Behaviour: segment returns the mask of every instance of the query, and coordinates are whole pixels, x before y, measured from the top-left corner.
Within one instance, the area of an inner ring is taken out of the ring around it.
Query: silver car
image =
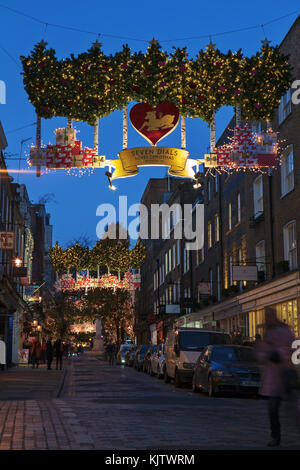
[[[158,345],[157,349],[151,357],[150,362],[150,368],[149,372],[151,376],[156,375],[157,375],[158,378],[162,378],[164,376],[165,362],[165,344],[163,343]]]

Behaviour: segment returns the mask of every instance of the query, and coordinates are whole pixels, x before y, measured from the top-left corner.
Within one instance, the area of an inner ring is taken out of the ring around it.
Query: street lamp
[[[13,263],[16,268],[20,268],[21,267],[23,262],[21,258],[18,257],[14,259],[13,262]]]

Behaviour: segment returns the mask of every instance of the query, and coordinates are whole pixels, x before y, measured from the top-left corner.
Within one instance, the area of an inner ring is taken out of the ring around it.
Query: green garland
[[[109,56],[102,53],[101,46],[98,42],[86,52],[59,61],[56,57],[54,49],[47,49],[44,40],[37,44],[29,56],[21,57],[23,68],[25,90],[38,115],[44,118],[59,116],[67,117],[93,125],[97,119],[124,107],[130,101],[146,102],[155,105],[164,101],[173,102],[179,109],[181,115],[200,118],[210,123],[215,112],[223,106],[241,105],[243,119],[251,121],[263,121],[271,119],[283,95],[291,84],[291,71],[287,56],[281,54],[278,47],[272,47],[265,43],[257,54],[251,58],[244,57],[241,51],[222,53],[211,44],[204,50],[200,50],[195,59],[188,59],[187,49],[174,48],[172,54],[162,51],[158,41],[152,40],[146,52],[132,53],[126,44],[121,51]]]

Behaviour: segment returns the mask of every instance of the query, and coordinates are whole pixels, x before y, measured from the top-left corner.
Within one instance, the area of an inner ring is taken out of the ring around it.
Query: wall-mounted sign
[[[232,280],[235,281],[257,281],[257,266],[232,266]]]
[[[204,295],[210,295],[211,290],[210,287],[210,283],[208,282],[200,282],[198,285],[198,293]]]
[[[0,231],[0,249],[3,250],[13,250],[14,248],[14,232],[10,231]]]
[[[165,313],[168,314],[179,314],[180,312],[180,305],[178,304],[167,304],[166,307]]]

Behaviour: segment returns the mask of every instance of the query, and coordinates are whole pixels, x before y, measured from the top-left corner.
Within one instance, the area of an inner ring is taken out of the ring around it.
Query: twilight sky
[[[0,4],[0,80],[5,81],[7,89],[6,105],[0,104],[0,117],[8,142],[6,152],[19,158],[21,140],[31,139],[23,145],[22,158],[28,152],[30,144],[35,141],[35,126],[18,129],[36,122],[34,107],[28,101],[22,83],[20,55],[27,55],[38,41],[44,39],[60,58],[87,50],[96,39],[97,35],[64,30],[36,22],[27,17],[21,16],[1,7],[5,5],[48,23],[57,24],[109,35],[99,37],[106,54],[121,50],[123,44],[127,43],[133,51],[147,49],[147,42],[153,38],[159,40],[164,50],[171,51],[173,45],[179,47],[187,46],[191,58],[210,41],[208,36],[212,34],[212,41],[222,51],[242,49],[245,55],[253,55],[260,47],[260,42],[266,35],[273,45],[280,44],[288,30],[300,12],[298,1],[253,0],[249,2],[216,0],[212,2],[193,0],[187,2],[154,0],[150,2],[133,0],[127,1],[116,0],[109,2],[87,0],[83,3],[69,0],[37,1],[6,0]],[[35,203],[46,194],[54,194],[53,200],[47,204],[54,230],[54,240],[64,244],[83,235],[96,242],[96,226],[99,219],[96,215],[97,206],[102,203],[112,203],[118,208],[118,196],[128,195],[128,205],[138,203],[150,177],[165,177],[167,168],[140,168],[139,176],[115,181],[118,191],[109,191],[104,170],[95,170],[93,175],[80,177],[68,176],[63,169],[36,178],[34,174],[14,174],[15,182],[26,183],[30,199]],[[122,113],[118,111],[100,121],[99,154],[115,159],[122,148]],[[202,157],[209,144],[209,131],[206,123],[198,119],[187,119],[187,147],[192,157]],[[44,144],[55,143],[55,128],[66,127],[66,119],[55,118],[50,120],[42,120],[42,140]],[[84,123],[76,123],[75,127],[81,131],[78,135],[84,146],[93,147],[93,128]],[[232,115],[232,109],[223,109],[217,114],[216,128],[217,138]],[[128,148],[150,145],[129,125]],[[180,126],[158,145],[180,147]],[[290,15],[262,27],[214,37],[214,34],[264,24],[284,15]],[[19,161],[6,159],[9,169],[18,169]],[[110,35],[132,38],[128,40],[109,37]],[[21,168],[27,168],[26,160],[21,160]],[[205,36],[199,39],[179,39]]]

